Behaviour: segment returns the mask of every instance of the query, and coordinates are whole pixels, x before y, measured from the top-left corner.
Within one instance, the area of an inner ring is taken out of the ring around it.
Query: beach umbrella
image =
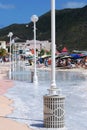
[[[81,58],[79,54],[70,54],[71,58],[72,58],[76,59]]]
[[[41,56],[41,58],[48,58],[52,56],[50,55],[45,55]]]
[[[70,55],[66,55],[60,58],[63,59],[71,58],[71,56]]]
[[[78,55],[82,58],[86,56],[85,54],[80,54]]]
[[[34,59],[34,56],[28,56],[25,58],[29,59],[27,60]]]

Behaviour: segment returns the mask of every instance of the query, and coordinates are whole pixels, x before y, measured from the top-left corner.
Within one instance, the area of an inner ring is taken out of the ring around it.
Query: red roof
[[[62,52],[68,52],[67,48],[65,46],[62,50]]]

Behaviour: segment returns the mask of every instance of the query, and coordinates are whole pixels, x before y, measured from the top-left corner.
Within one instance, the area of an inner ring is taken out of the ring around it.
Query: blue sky
[[[45,13],[49,11],[51,9],[50,5],[51,7],[51,0],[13,0],[15,1],[11,0],[0,0],[0,28],[2,28],[15,23],[21,24],[24,23],[29,23],[32,15],[35,14],[38,16],[40,16]],[[59,9],[70,8],[79,8],[84,6],[87,5],[87,0],[55,0],[56,4],[56,9],[61,10]]]

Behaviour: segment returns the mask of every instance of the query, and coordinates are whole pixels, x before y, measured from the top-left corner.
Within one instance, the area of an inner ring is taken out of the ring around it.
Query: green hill
[[[86,6],[82,8],[72,9],[70,9],[56,10],[56,44],[58,49],[63,48],[65,46],[70,50],[76,49],[81,50],[87,50],[87,6]],[[33,39],[33,24],[31,21],[29,24],[28,22],[28,27],[26,27],[26,24],[13,24],[7,27],[0,29],[0,40],[4,40],[8,41],[10,39],[7,36],[10,31],[12,31],[14,35],[14,37],[16,36],[23,40],[29,39],[29,40]],[[47,40],[51,41],[51,15],[50,11],[45,14],[39,17],[39,21],[37,23],[37,40]]]

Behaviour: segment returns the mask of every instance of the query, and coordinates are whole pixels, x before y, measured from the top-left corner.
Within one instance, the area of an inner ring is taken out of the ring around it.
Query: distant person
[[[39,61],[41,65],[43,62],[43,60],[40,56]]]
[[[85,67],[87,70],[87,55],[85,58]]]
[[[0,62],[2,63],[2,58],[0,58]]]
[[[47,57],[44,61],[45,66],[48,67],[48,62]]]
[[[72,59],[68,58],[67,65],[68,68],[72,68],[71,60]]]

